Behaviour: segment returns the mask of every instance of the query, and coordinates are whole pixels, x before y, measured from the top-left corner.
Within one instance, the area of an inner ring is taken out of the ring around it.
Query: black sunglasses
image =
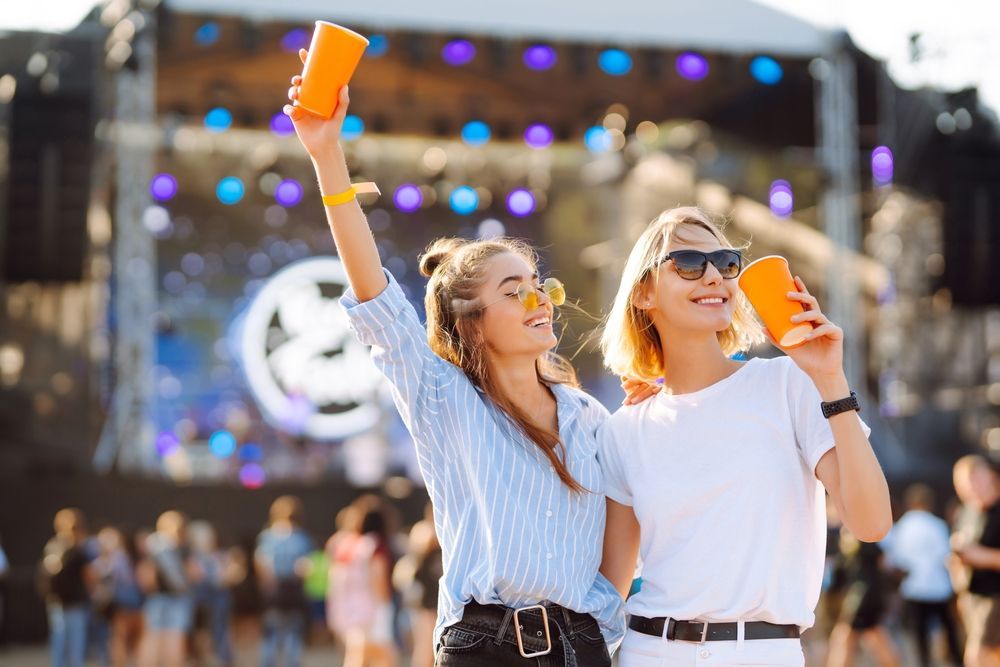
[[[695,250],[681,250],[668,253],[657,262],[656,267],[669,260],[673,262],[678,275],[682,278],[688,280],[696,280],[702,278],[709,262],[717,269],[723,279],[733,279],[738,276],[742,267],[742,257],[739,251],[731,249],[724,249],[707,253]]]

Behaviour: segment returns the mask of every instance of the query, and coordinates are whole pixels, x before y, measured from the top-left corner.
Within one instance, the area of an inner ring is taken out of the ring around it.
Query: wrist
[[[822,400],[826,402],[837,400],[847,397],[850,393],[850,387],[845,374],[842,371],[835,374],[815,376],[811,377]]]

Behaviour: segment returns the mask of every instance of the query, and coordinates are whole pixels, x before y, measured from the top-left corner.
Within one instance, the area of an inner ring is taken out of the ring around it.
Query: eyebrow
[[[519,275],[509,276],[505,278],[498,284],[498,288],[502,286],[511,281],[523,282],[524,281],[523,277]],[[537,272],[531,274],[531,278],[537,280],[539,276]]]

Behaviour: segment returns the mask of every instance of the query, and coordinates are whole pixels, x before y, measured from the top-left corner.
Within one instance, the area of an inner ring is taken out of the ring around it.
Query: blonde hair
[[[653,382],[664,375],[663,358],[659,335],[646,310],[639,308],[636,304],[639,293],[650,276],[658,271],[661,259],[672,241],[678,240],[680,231],[687,227],[695,227],[708,231],[725,247],[732,247],[719,226],[702,209],[695,207],[680,207],[665,211],[650,223],[634,245],[627,261],[619,288],[601,338],[601,348],[606,366],[617,375]],[[732,321],[728,327],[717,334],[722,351],[728,356],[743,351],[764,340],[763,329],[756,319],[745,295],[740,291],[736,296]]]
[[[520,256],[533,267],[537,266],[537,255],[529,245],[520,240],[501,237],[495,239],[472,241],[459,238],[444,238],[434,241],[420,257],[420,272],[429,279],[426,289],[425,302],[428,341],[432,350],[440,357],[459,367],[511,421],[518,430],[539,447],[555,469],[562,482],[575,492],[584,491],[583,487],[573,478],[565,462],[565,448],[557,430],[538,425],[503,392],[493,375],[481,329],[483,307],[479,295],[490,260],[499,255],[510,253]],[[536,369],[539,379],[546,384],[563,384],[578,386],[575,372],[569,361],[549,350],[536,361]]]

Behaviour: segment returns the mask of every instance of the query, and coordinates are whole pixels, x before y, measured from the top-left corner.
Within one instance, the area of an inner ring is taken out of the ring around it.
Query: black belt
[[[483,605],[472,601],[464,607],[462,620],[455,626],[475,629],[493,635],[497,644],[508,642],[517,646],[522,656],[535,657],[550,654],[558,641],[561,645],[564,653],[563,660],[564,667],[577,667],[575,652],[571,643],[579,630],[595,627],[597,623],[591,615],[573,611],[553,603],[531,606],[518,610],[499,605]]]
[[[702,643],[706,641],[732,641],[738,638],[738,622],[726,622],[712,623],[696,621],[683,621],[665,617],[651,618],[631,616],[629,622],[629,628],[638,632],[671,640]],[[758,621],[744,622],[744,639],[771,639],[800,638],[800,632],[797,625],[781,625]]]

